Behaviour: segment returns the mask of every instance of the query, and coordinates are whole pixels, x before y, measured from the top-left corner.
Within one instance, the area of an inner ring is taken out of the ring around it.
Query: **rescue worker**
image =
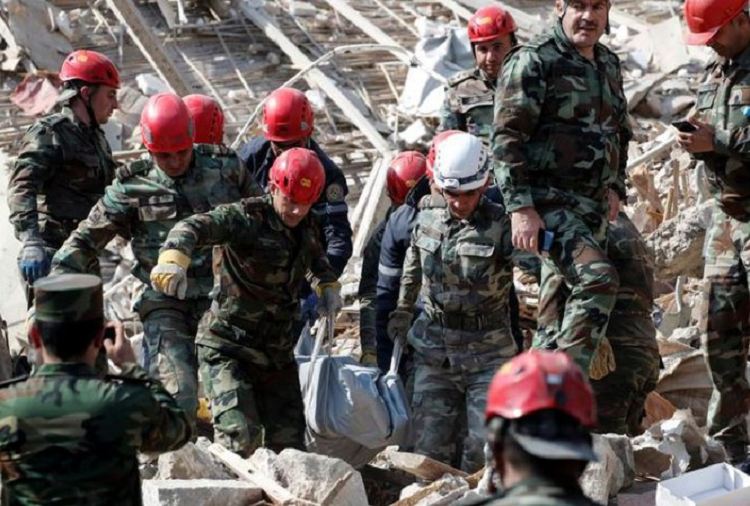
[[[197,94],[194,94],[183,97],[183,101],[187,107],[194,124],[194,143],[199,144],[224,144],[224,114],[220,105],[215,99],[206,95]]]
[[[377,306],[376,294],[378,281],[378,268],[382,242],[387,222],[392,213],[405,203],[407,196],[426,172],[426,161],[424,155],[415,151],[407,151],[398,154],[392,161],[388,169],[386,189],[391,203],[385,217],[373,231],[364,249],[360,281],[358,293],[360,300],[360,341],[362,349],[361,363],[368,365],[378,365],[376,330]],[[384,370],[388,369],[390,361],[389,354],[388,363]]]
[[[415,452],[443,462],[451,462],[456,452],[454,433],[462,412],[466,412],[468,435],[463,442],[461,469],[473,473],[484,466],[483,439],[484,423],[483,418],[489,383],[497,367],[520,351],[511,334],[508,297],[512,280],[512,261],[516,261],[511,243],[509,222],[502,207],[483,197],[489,185],[490,162],[482,142],[472,135],[461,132],[445,138],[437,148],[434,167],[434,184],[440,191],[440,196],[426,196],[419,204],[420,210],[404,266],[397,309],[391,313],[388,325],[388,336],[402,343],[407,340],[415,351],[415,372],[413,406],[416,433]],[[425,308],[412,326],[415,304],[420,294]]]
[[[441,112],[441,120],[437,131],[456,130],[465,131],[480,138],[488,147],[492,137],[494,110],[494,98],[497,79],[506,56],[517,43],[515,34],[517,27],[511,14],[495,5],[479,8],[469,20],[467,30],[476,65],[474,69],[462,71],[450,79],[445,89],[445,97]]]
[[[31,333],[33,344],[44,358],[44,363],[31,376],[19,378],[0,384],[0,456],[3,494],[11,505],[78,505],[105,506],[142,504],[138,452],[163,452],[177,450],[191,438],[191,427],[187,417],[157,379],[149,377],[137,364],[128,340],[120,333],[112,340],[104,336],[102,282],[96,275],[64,274],[45,277],[34,284],[36,316]],[[106,355],[121,368],[121,374],[98,378],[93,368],[101,347],[106,348]]]
[[[493,148],[496,178],[511,216],[513,243],[516,247],[540,254],[539,231],[546,230],[554,235],[548,255],[542,261],[542,278],[555,274],[562,275],[571,289],[559,331],[538,327],[533,346],[565,350],[594,379],[599,379],[616,368],[609,347],[600,346],[615,302],[619,281],[615,267],[608,258],[604,246],[608,222],[616,219],[621,199],[625,198],[625,170],[628,142],[631,136],[618,56],[598,42],[608,26],[609,0],[556,0],[555,9],[558,20],[553,30],[512,52],[505,61],[496,91]]]
[[[600,379],[591,381],[597,404],[598,420],[596,432],[624,434],[633,437],[643,433],[641,423],[645,413],[645,404],[648,394],[655,389],[659,378],[660,358],[652,312],[654,305],[653,287],[654,281],[654,256],[638,230],[622,210],[616,221],[609,224],[607,239],[607,254],[617,270],[620,280],[616,300],[602,345],[610,347],[616,364],[615,370]],[[540,287],[538,318],[539,325],[549,329],[558,328],[562,320],[564,304],[569,292],[562,276],[548,276]]]
[[[117,106],[117,90],[120,86],[120,77],[114,64],[104,55],[94,51],[81,50],[72,52],[64,59],[59,75],[63,85],[58,102],[63,104],[61,112],[51,114],[34,123],[25,134],[20,152],[13,166],[8,185],[8,206],[16,237],[22,244],[18,262],[29,308],[33,301],[32,283],[48,274],[52,256],[88,213],[114,178],[116,165],[110,147],[100,126],[107,123]]]
[[[238,152],[240,157],[261,187],[267,190],[269,186],[269,172],[276,158],[284,151],[293,147],[303,147],[314,151],[320,160],[326,172],[325,189],[313,207],[313,212],[321,222],[321,238],[330,264],[339,277],[342,273],[353,252],[351,225],[348,220],[348,207],[345,200],[348,190],[343,172],[326,154],[312,136],[314,128],[314,113],[312,106],[303,92],[290,88],[279,88],[269,95],[263,109],[262,128],[264,134],[249,141]],[[303,292],[302,322],[315,320],[316,295],[306,286]],[[295,334],[299,334],[302,323],[299,328],[295,328]]]
[[[269,194],[220,207],[207,213],[193,216],[178,223],[168,235],[151,276],[152,286],[166,295],[179,297],[187,282],[187,273],[195,251],[206,246],[219,245],[215,258],[218,271],[212,306],[202,319],[197,345],[203,386],[210,399],[216,441],[245,457],[252,455],[257,448],[266,446],[277,452],[289,447],[303,450],[305,421],[297,367],[293,355],[294,337],[292,333],[293,321],[299,318],[299,293],[305,278],[312,283],[320,299],[318,311],[331,317],[341,308],[340,287],[324,253],[316,220],[308,216],[323,190],[326,177],[323,166],[314,152],[304,148],[290,148],[275,159],[269,178]]]
[[[718,57],[710,64],[699,88],[695,107],[688,120],[696,129],[692,132],[678,132],[678,142],[689,154],[705,163],[707,178],[715,200],[711,227],[706,237],[704,277],[707,281],[708,316],[704,348],[714,388],[709,405],[708,418],[708,433],[724,445],[730,461],[745,472],[750,472],[750,463],[747,458],[748,435],[746,417],[750,403],[750,389],[745,375],[750,337],[748,277],[750,262],[746,254],[750,240],[750,186],[748,176],[750,168],[750,120],[747,115],[750,104],[750,18],[747,12],[747,2],[740,0],[686,0],[685,17],[689,31],[686,39],[689,44],[710,46]]]
[[[169,230],[182,219],[246,197],[261,195],[260,189],[235,153],[224,146],[207,144],[193,145],[193,124],[186,106],[181,98],[171,93],[160,93],[149,98],[141,115],[142,141],[150,155],[118,169],[116,179],[77,230],[73,232],[53,259],[53,272],[98,272],[97,254],[116,234],[130,239],[136,262],[132,274],[147,286],[135,305],[144,329],[144,366],[154,378],[158,378],[194,421],[197,410],[197,360],[195,350],[195,338],[201,316],[210,306],[209,293],[213,285],[212,250],[206,247],[195,251],[187,282],[178,298],[166,296],[150,287],[150,271],[156,265],[160,247]]]
[[[596,420],[596,409],[591,389],[578,366],[565,354],[534,350],[516,357],[502,367],[495,375],[490,386],[486,410],[487,436],[494,462],[493,469],[502,485],[503,493],[469,503],[475,506],[597,506],[582,491],[579,480],[588,463],[596,460],[590,430]]]

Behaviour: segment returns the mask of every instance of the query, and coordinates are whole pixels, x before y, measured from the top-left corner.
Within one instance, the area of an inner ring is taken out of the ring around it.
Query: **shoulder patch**
[[[27,380],[29,377],[28,375],[24,375],[0,382],[0,389],[5,388],[14,384],[22,382]]]
[[[152,166],[151,160],[147,159],[140,159],[130,163],[119,166],[116,170],[116,176],[118,180],[122,181],[138,174],[147,172]]]
[[[345,201],[344,189],[340,184],[336,183],[332,183],[325,189],[326,198],[329,203],[337,203]]]

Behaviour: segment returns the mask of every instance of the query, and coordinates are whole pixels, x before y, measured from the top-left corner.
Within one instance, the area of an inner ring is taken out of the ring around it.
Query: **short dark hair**
[[[104,327],[104,319],[96,319],[77,322],[58,322],[36,321],[35,324],[44,347],[48,352],[64,361],[82,355]]]

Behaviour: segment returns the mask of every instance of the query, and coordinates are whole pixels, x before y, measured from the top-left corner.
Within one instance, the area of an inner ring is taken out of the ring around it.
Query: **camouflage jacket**
[[[190,256],[196,249],[217,245],[215,256],[217,271],[213,297],[212,311],[219,319],[235,328],[246,337],[242,342],[249,347],[260,346],[264,339],[279,337],[288,341],[290,351],[293,343],[291,332],[286,332],[284,336],[268,336],[256,331],[258,323],[280,322],[280,328],[291,327],[292,320],[299,313],[299,293],[304,280],[314,283],[333,282],[337,278],[328,261],[321,243],[316,219],[309,215],[293,229],[286,227],[274,209],[270,194],[222,206],[210,212],[193,216],[178,223],[168,235],[161,250],[176,249]],[[202,332],[197,341],[208,345],[211,337]]]
[[[708,180],[715,198],[720,207],[729,215],[744,222],[750,221],[750,141],[750,119],[742,110],[750,106],[750,47],[734,60],[730,61],[720,58],[709,65],[703,81],[699,87],[695,109],[702,120],[715,127],[714,152],[696,154],[695,158],[705,161]]]
[[[495,83],[487,79],[479,68],[471,70],[462,71],[449,80],[445,90],[445,97],[441,111],[441,119],[438,132],[449,130],[461,130],[476,136],[484,142],[485,146],[489,146],[493,130]]]
[[[460,506],[600,506],[587,497],[586,497],[577,483],[571,484],[570,488],[565,488],[548,480],[538,477],[532,477],[515,484],[506,491],[495,496],[468,502],[462,502]]]
[[[565,36],[559,22],[552,33],[541,36],[512,52],[506,60],[498,82],[495,100],[495,128],[492,143],[496,180],[502,190],[506,207],[510,213],[524,207],[561,206],[576,208],[582,200],[598,220],[607,208],[606,191],[610,187],[624,199],[628,141],[633,136],[628,121],[626,100],[623,91],[619,58],[600,43],[595,48],[595,61],[589,61],[579,54]]]
[[[23,241],[29,232],[39,232],[49,248],[58,248],[89,212],[96,202],[104,193],[105,188],[114,179],[116,167],[110,147],[101,128],[88,127],[76,117],[71,108],[66,106],[58,113],[50,115],[36,122],[25,134],[22,147],[11,173],[8,188],[8,204],[10,211],[10,220],[14,227],[17,239]]]
[[[417,359],[432,363],[443,364],[446,359],[453,370],[487,364],[500,358],[513,356],[517,349],[510,332],[509,295],[512,279],[513,263],[519,262],[512,246],[509,219],[501,207],[483,197],[471,220],[459,221],[452,218],[445,201],[441,197],[427,196],[420,201],[420,211],[412,235],[412,240],[405,259],[398,304],[399,309],[412,311],[419,296],[423,299],[426,328],[422,331],[416,323],[409,335],[409,343],[417,350]]]
[[[640,233],[624,212],[620,212],[617,221],[609,224],[607,252],[619,275],[620,282],[615,305],[611,314],[606,335],[611,342],[624,346],[636,346],[657,349],[656,332],[652,317],[654,302],[653,292],[654,276],[654,255],[645,242]]]
[[[136,456],[137,451],[160,452],[176,450],[191,438],[191,427],[185,414],[157,380],[151,378],[135,364],[126,364],[121,375],[98,379],[92,367],[82,363],[43,364],[30,378],[13,380],[0,387],[0,458],[4,493],[8,493],[11,505],[28,506],[57,505],[64,506],[85,505],[89,506],[142,505],[139,468]]]
[[[99,267],[97,254],[116,234],[129,239],[137,262],[132,274],[150,287],[150,272],[157,262],[160,247],[169,232],[177,222],[191,215],[208,211],[222,204],[236,202],[242,198],[259,195],[261,191],[235,153],[224,146],[203,144],[195,146],[193,160],[187,172],[180,177],[172,178],[158,168],[150,158],[143,158],[117,170],[117,180],[106,189],[104,197],[94,206],[89,215],[73,233],[53,258],[53,272],[76,272],[98,274]],[[187,299],[207,297],[213,284],[212,251],[209,246],[194,253],[188,275]]]
[[[360,342],[363,350],[375,351],[376,346],[377,299],[377,290],[379,271],[379,261],[382,242],[389,216],[396,208],[390,207],[386,216],[378,225],[372,233],[364,249],[358,295],[360,299]]]

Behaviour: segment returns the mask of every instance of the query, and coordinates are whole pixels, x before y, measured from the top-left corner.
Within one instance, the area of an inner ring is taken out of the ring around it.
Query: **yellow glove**
[[[606,337],[603,337],[592,358],[589,375],[590,379],[595,380],[600,380],[616,370],[616,363],[613,350],[609,341]]]
[[[191,258],[178,250],[165,250],[159,256],[157,265],[151,271],[150,278],[153,289],[181,300],[185,298],[187,287],[187,270],[191,262]]]
[[[363,349],[360,359],[360,364],[365,366],[372,367],[377,366],[377,355],[375,351],[370,349]]]
[[[343,302],[340,295],[341,285],[337,282],[332,282],[328,283],[320,283],[316,288],[316,293],[319,298],[317,309],[320,316],[327,316],[334,317],[343,307]]]

